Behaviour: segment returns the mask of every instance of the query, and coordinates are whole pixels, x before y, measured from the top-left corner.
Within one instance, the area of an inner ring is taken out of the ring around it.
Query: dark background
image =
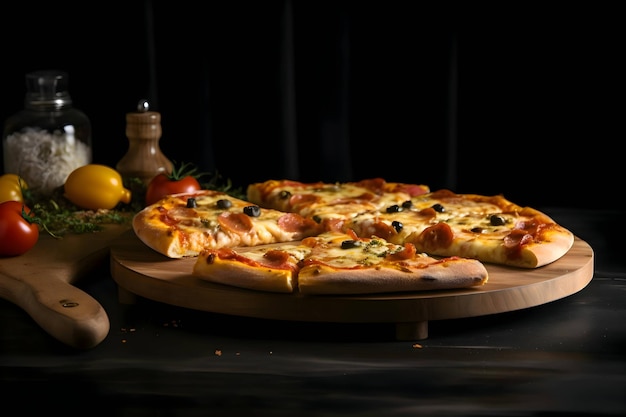
[[[399,1],[291,1],[287,0],[196,2],[144,1],[118,2],[5,2],[0,6],[3,84],[0,103],[2,121],[23,107],[26,72],[43,69],[61,69],[69,72],[69,90],[76,107],[84,111],[92,121],[94,162],[114,166],[126,152],[125,117],[145,97],[162,116],[161,149],[171,160],[193,162],[206,172],[218,173],[239,185],[271,178],[291,178],[306,181],[345,181],[380,176],[392,181],[415,182],[462,192],[489,194],[500,193],[522,205],[616,208],[615,190],[622,187],[623,93],[624,30],[616,2],[537,3],[425,2]]]

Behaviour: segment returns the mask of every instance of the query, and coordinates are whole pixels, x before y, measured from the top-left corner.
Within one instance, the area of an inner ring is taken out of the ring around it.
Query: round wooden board
[[[427,321],[488,315],[532,307],[563,298],[582,290],[593,278],[594,254],[592,248],[583,240],[576,238],[573,246],[565,256],[552,264],[532,270],[491,265],[486,265],[489,272],[489,280],[484,286],[467,289],[362,295],[305,296],[300,294],[284,294],[254,291],[207,282],[190,275],[196,258],[170,259],[148,248],[130,230],[112,244],[111,251],[111,274],[120,289],[120,297],[137,295],[153,300],[182,307],[223,314],[269,319],[318,322],[357,323],[393,323],[397,325],[397,338],[402,339],[422,339],[427,336]]]

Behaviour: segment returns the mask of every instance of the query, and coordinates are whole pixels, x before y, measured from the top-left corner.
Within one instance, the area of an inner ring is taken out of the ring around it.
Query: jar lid
[[[26,105],[43,106],[43,105],[59,107],[66,105],[71,104],[71,98],[68,92],[68,75],[65,71],[49,70],[33,71],[26,74],[26,86],[27,90],[25,99]]]

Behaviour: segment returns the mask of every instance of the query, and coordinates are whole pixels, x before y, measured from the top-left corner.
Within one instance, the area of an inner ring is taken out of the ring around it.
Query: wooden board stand
[[[583,240],[576,238],[573,247],[564,257],[549,265],[532,270],[492,265],[486,265],[490,275],[488,283],[481,287],[467,289],[362,295],[307,296],[300,294],[283,294],[255,291],[206,282],[190,274],[196,258],[170,259],[150,249],[135,236],[132,230],[113,243],[111,250],[111,274],[118,285],[120,303],[131,303],[136,295],[156,301],[191,309],[239,316],[281,320],[346,323],[390,323],[395,325],[397,340],[420,340],[428,338],[428,321],[487,315],[528,308],[560,299],[580,291],[592,280],[594,269],[594,254],[592,248]]]

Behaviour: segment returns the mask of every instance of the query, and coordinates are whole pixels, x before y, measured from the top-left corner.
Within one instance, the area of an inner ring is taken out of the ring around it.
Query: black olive
[[[395,232],[400,232],[403,228],[403,224],[399,221],[392,221],[392,227],[397,231]]]
[[[341,247],[343,249],[348,249],[355,248],[361,246],[361,242],[356,240],[346,240],[342,242]]]
[[[411,200],[408,200],[402,203],[402,207],[406,209],[411,209],[409,208],[413,207],[413,204]]]
[[[313,221],[314,221],[319,224],[320,222],[321,224],[322,219],[319,215],[315,215],[312,217]]]
[[[197,203],[195,198],[188,198],[187,200],[186,207],[189,208],[195,208],[197,207]]]
[[[471,232],[476,233],[481,233],[483,232],[483,228],[479,227],[476,227],[471,229]]]
[[[445,208],[441,204],[437,203],[432,206],[432,207],[435,211],[441,213],[445,212]]]
[[[279,198],[284,200],[290,198],[291,196],[291,192],[286,190],[284,190],[279,193]]]
[[[251,217],[259,217],[261,213],[261,210],[259,206],[255,205],[251,205],[243,208],[243,212],[247,215]]]
[[[490,216],[490,219],[489,219],[492,226],[501,226],[505,224],[506,222],[503,216],[495,214]]]
[[[209,264],[213,264],[215,260],[216,256],[216,254],[214,253],[210,253],[206,258],[206,263]]]
[[[386,212],[389,213],[394,213],[402,211],[402,209],[398,204],[387,207]]]
[[[219,199],[216,204],[219,209],[227,209],[231,207],[232,206],[232,202],[230,200],[224,199]]]

